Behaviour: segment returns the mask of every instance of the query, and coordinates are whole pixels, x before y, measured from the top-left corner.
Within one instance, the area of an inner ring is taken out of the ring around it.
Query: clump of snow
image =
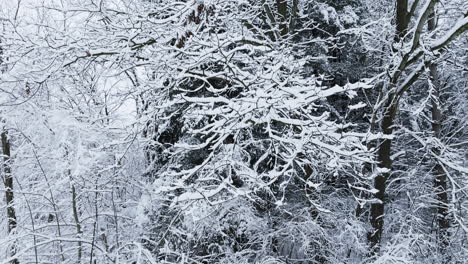
[[[357,14],[356,14],[351,6],[345,6],[343,10],[340,12],[339,17],[341,23],[345,26],[351,26],[356,24],[359,18]]]
[[[366,106],[366,104],[362,102],[361,102],[357,103],[358,104],[348,106],[348,107],[350,110],[354,110],[362,108]]]

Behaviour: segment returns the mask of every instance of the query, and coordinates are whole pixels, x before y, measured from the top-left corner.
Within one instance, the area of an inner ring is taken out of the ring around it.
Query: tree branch
[[[430,49],[431,51],[435,51],[440,49],[448,45],[450,42],[463,33],[468,30],[468,17],[464,17],[464,18],[459,20],[455,25],[449,32],[439,39],[433,42]]]

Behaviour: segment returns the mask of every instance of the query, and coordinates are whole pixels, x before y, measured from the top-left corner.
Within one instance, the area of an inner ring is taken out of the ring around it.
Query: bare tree
[[[382,101],[382,115],[380,123],[380,129],[387,138],[384,138],[379,145],[377,157],[378,165],[378,174],[375,178],[374,182],[374,186],[378,191],[374,196],[380,201],[371,205],[371,217],[370,222],[373,228],[368,237],[373,255],[379,252],[382,235],[384,228],[384,215],[385,211],[387,179],[389,178],[392,172],[392,137],[394,130],[395,120],[397,116],[400,101],[404,94],[418,79],[425,67],[428,67],[433,59],[427,52],[436,52],[447,46],[451,41],[468,29],[468,18],[462,18],[454,25],[452,29],[438,39],[432,41],[428,50],[423,49],[421,45],[423,34],[423,29],[438,0],[429,0],[425,2],[420,11],[419,17],[415,13],[419,1],[414,1],[412,6],[408,11],[408,2],[405,0],[398,0],[396,8],[397,12],[396,19],[396,35],[395,40],[401,42],[403,52],[399,60],[396,64],[391,66],[390,75],[388,82],[388,90]],[[414,19],[412,27],[408,28],[412,19]],[[404,39],[407,31],[409,40]]]
[[[5,190],[5,197],[7,208],[7,220],[8,232],[11,236],[15,233],[17,226],[17,218],[14,204],[15,202],[14,189],[12,172],[10,167],[11,147],[10,142],[8,138],[7,131],[2,127],[1,138],[2,146],[3,162],[3,166],[2,173]],[[19,263],[18,259],[14,258],[17,252],[17,248],[16,241],[14,241],[10,249],[10,253],[13,258],[10,262],[12,264],[17,264]]]

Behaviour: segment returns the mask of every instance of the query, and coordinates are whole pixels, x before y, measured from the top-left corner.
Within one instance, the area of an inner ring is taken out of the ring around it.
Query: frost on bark
[[[429,56],[421,44],[425,36],[424,28],[438,1],[434,0],[425,1],[417,15],[415,11],[419,1],[414,1],[409,11],[407,1],[398,0],[396,8],[396,41],[405,36],[405,39],[401,39],[402,47],[400,60],[391,67],[388,83],[388,90],[382,105],[382,115],[380,123],[380,129],[387,137],[382,139],[377,151],[377,158],[378,164],[377,175],[374,179],[374,187],[377,191],[374,197],[379,200],[371,205],[370,213],[371,217],[370,222],[373,229],[368,236],[371,249],[371,255],[379,254],[382,235],[385,228],[384,223],[387,181],[392,173],[392,141],[390,137],[392,136],[400,102],[406,91],[412,87],[427,67],[431,65],[434,59]],[[468,21],[466,17],[459,20],[444,36],[432,41],[427,49],[432,52],[438,52],[458,36],[468,29]],[[436,175],[435,187],[438,192],[439,203],[441,204],[447,201],[446,184],[440,167],[436,166],[434,170]],[[435,134],[439,133],[440,114],[440,110],[436,106],[433,110],[433,118],[437,119],[433,128]],[[446,219],[447,210],[439,206],[440,219]],[[448,227],[448,223],[443,220],[438,222],[444,231]],[[430,73],[433,77],[436,72],[433,68]],[[409,22],[415,17],[414,23]],[[411,23],[411,29],[407,28]]]
[[[448,177],[442,165],[437,159],[433,159],[435,164],[433,170],[432,169],[434,180],[434,191],[437,197],[437,208],[436,217],[439,230],[438,231],[438,241],[439,251],[443,254],[447,248],[449,243],[449,226],[450,228],[449,212],[448,205],[449,207],[448,186]],[[437,140],[441,140],[442,136],[442,130],[443,116],[441,108],[440,83],[438,70],[436,63],[431,63],[429,66],[430,79],[432,88],[431,105],[432,129],[433,135]],[[435,30],[437,18],[434,11],[428,21],[428,30],[431,31]],[[432,148],[433,153],[437,156],[441,155],[440,147],[436,146]]]
[[[14,193],[13,178],[10,165],[10,160],[11,154],[10,143],[6,131],[2,129],[1,136],[2,147],[3,161],[3,169],[2,171],[5,190],[5,194],[7,219],[7,229],[9,234],[13,234],[16,230],[17,226],[17,220],[16,213],[14,205]],[[13,257],[16,255],[17,250],[16,246],[16,242],[13,242],[10,251],[10,256]],[[15,258],[10,261],[11,264],[17,264],[20,262]]]
[[[379,168],[383,171],[374,179],[374,188],[379,191],[374,195],[380,202],[371,204],[371,225],[373,229],[368,238],[370,243],[372,254],[376,254],[380,249],[380,243],[384,227],[385,196],[386,188],[386,182],[390,175],[392,165],[391,152],[392,140],[387,138],[383,139],[378,149],[377,159]],[[393,91],[397,88],[398,77],[392,79],[390,85],[390,93],[384,107],[382,120],[381,123],[381,129],[384,135],[391,136],[393,132],[393,127],[397,109],[397,97]],[[409,19],[408,14],[408,0],[396,0],[396,10],[395,21],[396,25],[395,42],[401,41],[407,29]]]

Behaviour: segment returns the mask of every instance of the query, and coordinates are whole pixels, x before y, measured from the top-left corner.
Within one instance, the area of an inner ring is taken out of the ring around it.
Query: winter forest
[[[50,263],[209,264],[273,264],[352,263],[410,264],[468,263],[468,0],[0,0],[0,260],[0,264]]]

